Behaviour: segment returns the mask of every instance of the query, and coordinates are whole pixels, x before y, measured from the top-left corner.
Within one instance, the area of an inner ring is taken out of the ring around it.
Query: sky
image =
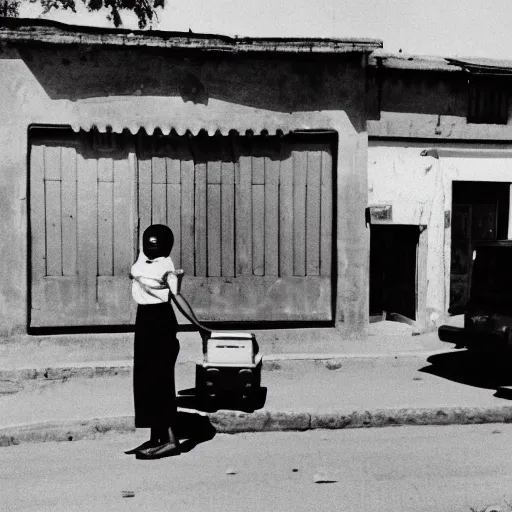
[[[336,37],[375,38],[383,41],[385,51],[411,54],[450,57],[482,57],[512,60],[512,0],[277,0],[166,0],[166,6],[159,14],[159,21],[153,28],[163,30],[188,31],[241,36],[298,37]],[[103,13],[88,13],[77,0],[77,15],[69,11],[54,11],[45,17],[66,23],[102,26],[112,26]],[[38,4],[32,4],[24,0],[20,15],[26,17],[39,17],[42,10]],[[124,12],[123,23],[126,28],[137,28],[136,18],[132,13]]]

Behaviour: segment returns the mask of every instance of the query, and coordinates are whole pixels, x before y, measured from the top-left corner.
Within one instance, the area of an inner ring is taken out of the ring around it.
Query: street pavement
[[[493,506],[504,512],[512,510],[512,425],[468,425],[463,426],[412,427],[296,432],[258,433],[231,435],[219,434],[180,456],[153,461],[138,460],[122,453],[145,439],[142,432],[127,434],[108,434],[97,440],[56,443],[24,444],[0,449],[0,511],[7,512],[183,511],[188,512],[251,510],[257,512],[363,511],[368,512],[480,512]]]
[[[254,413],[242,413],[228,409],[230,404],[207,416],[217,431],[231,433],[243,431],[304,430],[318,428],[346,428],[397,425],[423,425],[512,422],[512,405],[510,391],[500,387],[512,384],[512,374],[507,360],[493,360],[471,355],[439,341],[435,332],[413,337],[410,326],[389,322],[371,325],[373,338],[351,342],[352,350],[337,354],[264,354],[262,378],[263,393]],[[32,351],[30,365],[20,367],[20,353],[14,358],[1,360],[0,373],[0,446],[36,441],[45,441],[99,437],[109,431],[127,432],[133,430],[133,405],[130,361],[63,362],[64,349],[59,352],[62,364],[48,365],[48,359],[37,364],[37,351]],[[181,410],[202,413],[193,393],[195,374],[195,362],[185,341],[175,370]],[[383,352],[377,354],[371,351],[377,348]]]

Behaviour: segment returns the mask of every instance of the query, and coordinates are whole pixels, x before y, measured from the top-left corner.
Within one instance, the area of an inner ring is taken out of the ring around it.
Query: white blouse
[[[169,289],[173,294],[177,295],[177,286],[178,280],[174,272],[175,268],[170,256],[166,257],[161,257],[149,260],[143,252],[141,251],[137,260],[132,267],[130,275],[132,279],[132,294],[133,298],[137,303],[142,305],[164,303],[169,301]]]

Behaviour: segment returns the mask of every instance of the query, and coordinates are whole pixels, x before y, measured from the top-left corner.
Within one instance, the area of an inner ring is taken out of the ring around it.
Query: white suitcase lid
[[[224,331],[226,332],[213,331],[211,334],[210,339],[215,340],[213,339],[217,339],[230,340],[228,339],[237,340],[243,340],[254,339],[255,337],[254,333],[240,332],[234,332]]]
[[[256,368],[262,364],[262,354],[257,354],[254,358],[254,362],[212,362],[205,360],[200,363],[203,368],[220,368],[224,367],[229,368],[229,367],[234,368]]]

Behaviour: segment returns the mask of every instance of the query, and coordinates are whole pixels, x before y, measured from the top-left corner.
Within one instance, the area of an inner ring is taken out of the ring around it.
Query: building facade
[[[447,316],[461,313],[468,296],[473,244],[478,241],[510,238],[512,224],[510,220],[510,185],[512,181],[512,123],[510,119],[511,63],[485,60],[460,60],[394,55],[376,51],[370,59],[374,77],[370,80],[372,93],[380,119],[368,121],[369,144],[368,163],[370,216],[372,221],[370,279],[370,314],[379,315],[386,311],[413,321],[422,329],[432,329],[445,321]]]
[[[368,151],[367,120],[372,111],[367,95],[369,54],[382,44],[375,40],[321,40],[237,39],[204,35],[93,29],[37,20],[3,19],[0,23],[0,139],[0,186],[2,217],[0,284],[1,335],[133,325],[134,311],[128,272],[138,250],[142,232],[150,223],[165,223],[173,229],[176,241],[172,254],[175,264],[185,270],[184,290],[199,317],[209,322],[273,326],[326,326],[352,333],[363,333],[368,321],[368,276],[369,230],[364,218],[368,199]]]

